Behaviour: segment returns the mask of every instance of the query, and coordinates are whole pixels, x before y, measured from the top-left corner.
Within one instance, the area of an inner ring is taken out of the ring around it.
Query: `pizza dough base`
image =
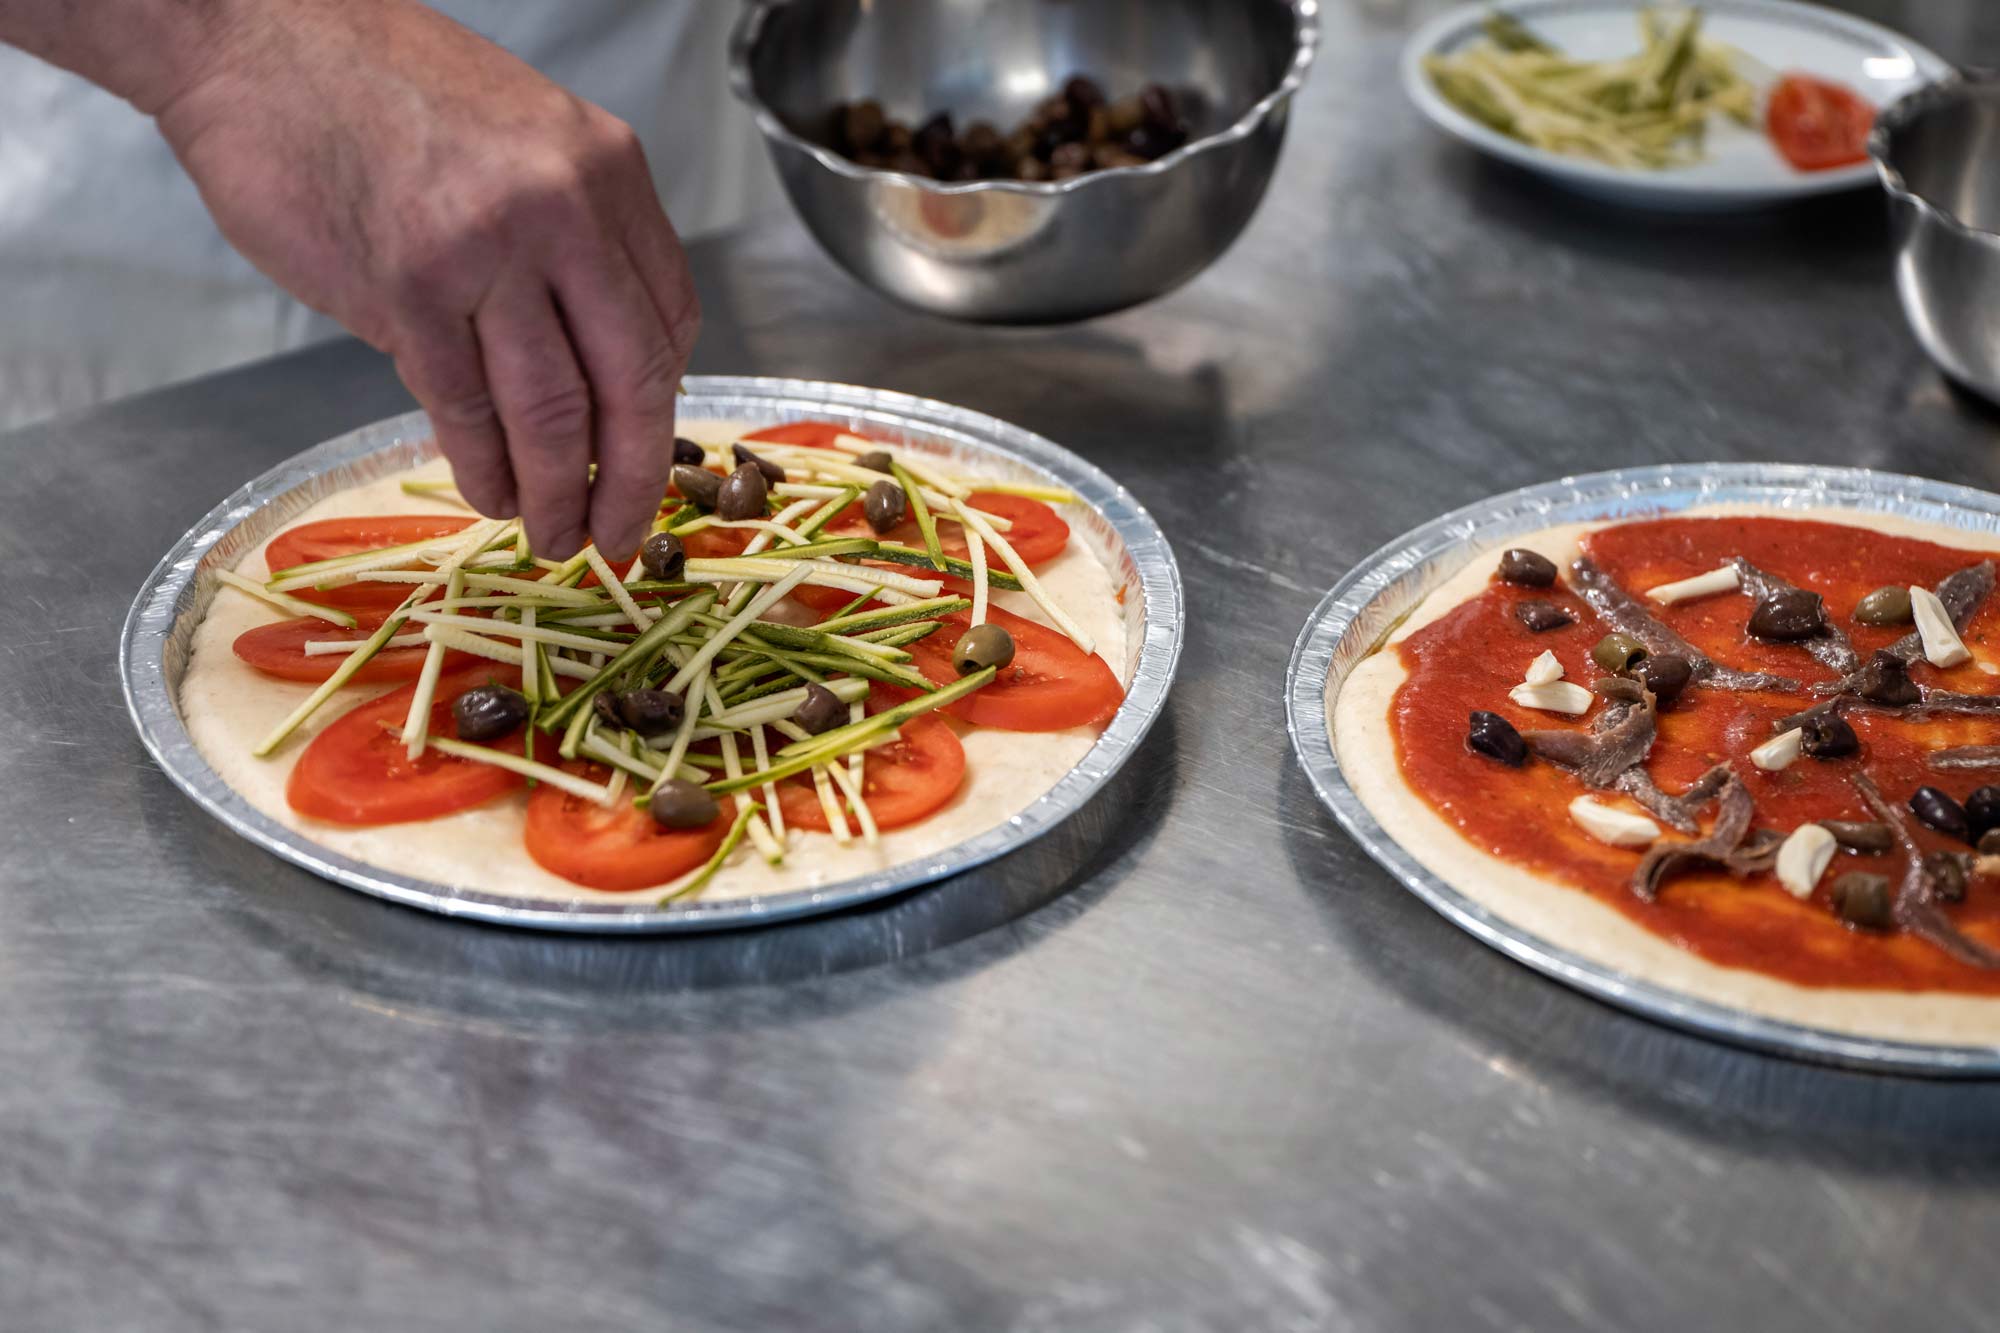
[[[435,820],[352,829],[300,816],[283,796],[292,765],[313,735],[357,703],[398,687],[380,682],[342,688],[269,760],[255,758],[251,749],[304,698],[312,686],[264,677],[237,658],[230,647],[241,632],[281,617],[283,613],[245,594],[222,587],[197,631],[179,699],[189,733],[208,763],[257,810],[330,850],[366,863],[467,891],[560,902],[600,901],[650,905],[649,892],[611,893],[586,888],[545,871],[527,855],[521,839],[526,798],[518,794]],[[828,834],[789,831],[784,864],[770,867],[747,841],[700,895],[703,901],[763,896],[817,887],[924,859],[998,825],[1039,798],[1073,768],[1099,737],[1096,727],[1028,734],[953,724],[966,753],[966,779],[951,804],[912,826],[883,833],[874,848],[858,837],[843,847]],[[1067,551],[1035,572],[1050,594],[1078,620],[1118,679],[1126,680],[1127,629],[1108,566],[1075,529]],[[449,467],[440,461],[327,497],[287,525],[331,517],[391,513],[468,514],[461,505],[401,492],[404,479],[449,480]],[[753,428],[736,423],[682,421],[678,432],[708,445],[727,444]],[[995,592],[992,604],[1041,622],[1043,617],[1021,593]],[[260,580],[268,573],[261,546],[238,562],[237,571]]]
[[[1949,993],[1806,987],[1743,969],[1719,966],[1658,936],[1581,890],[1544,879],[1474,845],[1409,787],[1399,763],[1392,728],[1386,725],[1394,695],[1408,676],[1398,653],[1386,650],[1479,593],[1489,582],[1494,558],[1503,546],[1534,549],[1566,569],[1578,554],[1581,537],[1612,522],[1563,525],[1511,539],[1482,551],[1423,600],[1377,651],[1363,660],[1327,702],[1335,751],[1350,786],[1387,834],[1425,868],[1508,925],[1627,977],[1758,1016],[1856,1036],[1948,1046],[1982,1046],[2000,1043],[2000,998]],[[1960,549],[2000,552],[2000,536],[1869,512],[1864,531],[1922,538]],[[1778,510],[1750,505],[1693,508],[1678,516],[1745,514],[1819,520],[1855,526],[1858,514],[1850,510]],[[1568,820],[1559,808],[1549,818]]]

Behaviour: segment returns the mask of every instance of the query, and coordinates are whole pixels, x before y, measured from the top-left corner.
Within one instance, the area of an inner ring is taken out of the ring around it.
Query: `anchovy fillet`
[[[1951,618],[1954,627],[1962,632],[1979,606],[1993,591],[1995,584],[1995,566],[1992,561],[1984,561],[1947,575],[1933,590]],[[1887,650],[1900,658],[1907,664],[1914,664],[1924,653],[1920,634],[1913,630],[1893,643]]]
[[[1822,630],[1797,644],[1823,665],[1844,677],[1860,669],[1861,662],[1844,631],[1829,620]],[[1780,593],[1801,591],[1797,586],[1780,577],[1760,569],[1739,556],[1729,562],[1737,569],[1743,587],[1756,602],[1762,602]]]
[[[1963,933],[1953,924],[1937,901],[1935,881],[1925,870],[1923,855],[1913,836],[1903,812],[1885,800],[1876,784],[1863,772],[1856,772],[1851,777],[1863,800],[1878,818],[1889,825],[1907,861],[1892,904],[1893,919],[1901,928],[1934,945],[1961,962],[1984,968],[2000,967],[2000,952]]]
[[[1799,680],[1765,673],[1744,672],[1720,665],[1653,616],[1588,557],[1579,557],[1571,566],[1572,580],[1581,598],[1610,626],[1633,637],[1655,656],[1678,655],[1690,662],[1693,683],[1726,690],[1796,692],[1802,688]]]
[[[1942,770],[1974,770],[2000,767],[2000,746],[1988,745],[1978,745],[1950,748],[1934,752],[1927,757],[1927,762],[1930,767]]]
[[[1644,901],[1654,901],[1665,881],[1675,875],[1717,864],[1733,869],[1730,862],[1742,846],[1754,813],[1754,803],[1747,789],[1727,768],[1723,766],[1717,818],[1709,834],[1699,839],[1658,841],[1645,853],[1630,880],[1633,893]],[[1761,843],[1757,850],[1761,857]]]

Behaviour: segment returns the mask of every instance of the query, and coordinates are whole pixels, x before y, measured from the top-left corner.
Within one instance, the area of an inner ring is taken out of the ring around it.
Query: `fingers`
[[[665,494],[672,455],[676,391],[684,361],[668,336],[647,292],[623,250],[615,247],[579,253],[569,260],[557,286],[564,315],[592,389],[597,475],[590,494],[589,525],[592,537],[608,557],[623,557],[636,551]]]
[[[627,250],[670,340],[679,352],[684,366],[691,355],[701,327],[700,304],[683,249],[664,212],[649,198],[636,214],[626,237]]]
[[[593,397],[551,293],[540,277],[523,273],[502,277],[479,308],[474,320],[485,372],[504,433],[521,515],[530,541],[539,554],[560,559],[574,554],[586,542]]]
[[[457,489],[476,510],[490,517],[509,518],[516,514],[516,488],[501,422],[490,394],[479,344],[469,320],[428,320],[413,329],[398,351],[395,368],[406,387],[429,414],[442,452],[451,464]]]

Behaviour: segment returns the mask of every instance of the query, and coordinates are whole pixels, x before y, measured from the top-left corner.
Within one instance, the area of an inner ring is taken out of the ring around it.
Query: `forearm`
[[[298,0],[0,0],[0,40],[77,74],[154,115],[249,38],[284,22],[287,11],[295,10]]]

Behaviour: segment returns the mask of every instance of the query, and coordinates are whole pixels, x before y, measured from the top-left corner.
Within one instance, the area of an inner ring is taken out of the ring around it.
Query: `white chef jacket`
[[[151,122],[111,95],[21,52],[0,45],[0,429],[256,358],[339,332],[336,325],[285,295],[227,246]],[[684,239],[727,226],[776,203],[778,187],[750,117],[727,91],[726,43],[738,6],[715,0],[435,0],[433,5],[523,57],[552,78],[632,124],[645,145],[663,201]]]

